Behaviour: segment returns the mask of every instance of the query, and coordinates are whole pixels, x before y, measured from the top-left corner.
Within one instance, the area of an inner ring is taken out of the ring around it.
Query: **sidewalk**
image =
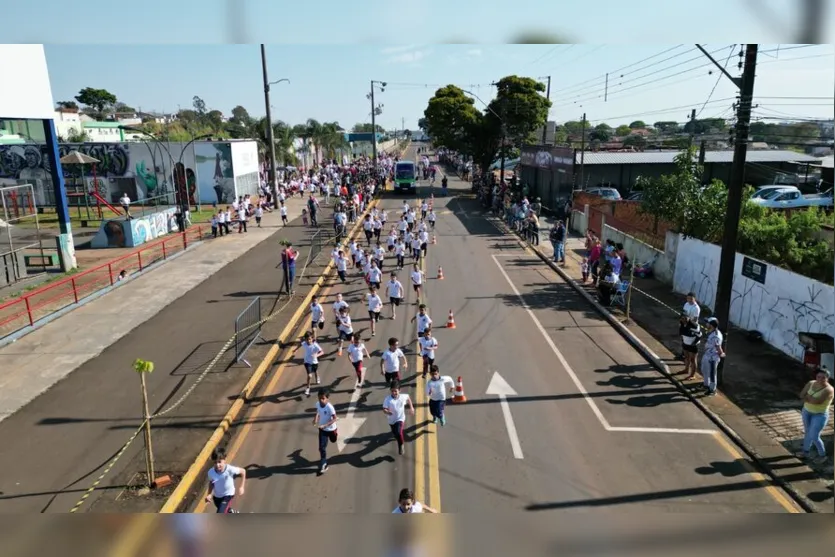
[[[770,474],[789,484],[819,512],[833,513],[832,464],[833,426],[831,419],[823,435],[830,457],[827,463],[813,468],[793,456],[802,444],[803,432],[799,401],[797,395],[809,377],[809,372],[801,365],[766,344],[751,342],[743,331],[733,328],[730,334],[730,347],[725,366],[725,382],[718,397],[704,397],[700,395],[701,377],[684,385],[708,410],[716,415],[739,436]],[[636,278],[631,303],[631,320],[627,330],[657,355],[680,383],[684,379],[683,366],[676,358],[680,344],[678,325],[679,308],[684,304],[683,297],[670,291],[669,287],[656,280]],[[566,264],[561,267],[569,277],[581,284],[580,264],[585,248],[583,238],[570,236],[566,245]],[[540,252],[553,259],[553,251],[546,237],[557,219],[543,216]],[[617,306],[610,311],[618,321],[625,322],[624,308]],[[596,299],[595,290],[588,283],[583,288]]]
[[[261,296],[263,316],[285,308],[263,327],[262,339],[247,351],[247,360],[259,363],[296,308],[298,299],[276,295],[281,282],[279,240],[287,238],[300,250],[300,262],[308,258],[310,230],[297,221],[283,229],[278,213],[267,213],[260,229],[251,226],[249,232],[203,242],[173,261],[141,275],[0,350],[0,462],[13,472],[0,480],[0,512],[68,512],[102,472],[140,424],[139,384],[130,366],[136,357],[154,361],[157,370],[147,378],[152,413],[179,404],[176,409],[154,422],[154,447],[158,474],[171,473],[175,480],[188,466],[253,370],[235,362],[234,350],[219,352],[234,332],[234,318],[256,296]],[[139,438],[124,454],[81,510],[142,510],[159,506],[153,498],[139,498],[122,489],[136,482],[144,461]],[[302,297],[319,274],[329,254],[323,253],[295,288]],[[304,200],[296,199],[287,204],[291,218],[299,214]],[[215,360],[213,370],[202,377],[200,387],[192,391],[202,373]],[[323,224],[330,220],[330,210],[323,211]]]

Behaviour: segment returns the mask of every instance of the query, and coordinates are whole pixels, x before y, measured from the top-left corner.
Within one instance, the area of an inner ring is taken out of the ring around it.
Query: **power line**
[[[704,104],[696,115],[696,118],[698,118],[704,110],[704,109],[712,97],[719,83],[724,76],[723,73],[720,73]],[[727,69],[728,62],[731,58],[736,47],[736,44],[731,46],[730,51],[726,60],[724,64],[723,69]]]
[[[549,72],[569,65],[574,63],[591,54],[598,51],[608,45],[598,45],[590,51],[588,51],[575,58],[570,61],[555,67],[553,67],[548,70]]]
[[[680,110],[684,110],[692,108],[693,105],[698,103],[691,103],[689,104],[683,105],[638,113],[607,117],[591,120],[593,122],[601,122],[605,120],[614,120],[626,118],[638,117],[648,115],[662,114],[674,112]],[[732,100],[735,100],[735,97],[730,97],[728,98],[718,99],[709,103],[710,104],[725,102]]]
[[[613,88],[608,88],[608,96],[628,90],[647,85],[673,77],[701,69],[705,67],[712,66],[712,62],[706,62],[694,67],[654,79],[650,81],[629,87],[620,87],[620,86],[640,80],[698,60],[703,60],[702,54],[679,63],[650,72],[645,74],[619,83]],[[578,97],[586,97],[573,102],[582,102],[601,97],[607,89],[606,87],[597,89],[598,94],[587,97],[583,94],[568,98],[563,100],[569,101]],[[730,45],[726,45],[720,49],[714,50],[711,54],[725,50]]]
[[[560,54],[567,52],[577,45],[575,44],[566,45],[564,44],[559,44],[550,49],[544,54],[532,62],[531,65],[533,65],[543,60],[548,57],[558,49],[561,47],[569,47],[565,49]]]
[[[636,62],[607,73],[614,74],[662,55],[677,49],[685,45],[679,44],[643,59]],[[582,82],[553,91],[553,93],[559,93],[574,89],[591,82],[605,80],[606,74],[601,75]]]

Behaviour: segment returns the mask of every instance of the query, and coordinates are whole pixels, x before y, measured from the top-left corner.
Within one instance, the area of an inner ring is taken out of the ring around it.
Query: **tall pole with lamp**
[[[387,83],[382,81],[371,80],[370,85],[370,92],[368,96],[370,100],[371,104],[372,141],[372,160],[375,173],[378,173],[377,164],[377,143],[376,120],[376,116],[382,113],[382,105],[377,106],[375,103],[375,87],[379,87],[380,92],[384,92],[387,85]]]
[[[267,131],[267,137],[269,145],[268,151],[270,160],[269,167],[269,179],[274,203],[278,196],[278,191],[276,175],[275,140],[272,120],[270,96],[271,85],[285,82],[290,83],[289,79],[283,78],[273,82],[269,82],[265,50],[265,44],[260,45],[265,102]]]

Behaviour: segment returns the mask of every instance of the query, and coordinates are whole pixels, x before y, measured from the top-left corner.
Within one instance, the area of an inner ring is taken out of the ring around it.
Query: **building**
[[[594,152],[576,153],[574,157],[574,173],[580,181],[580,174],[585,188],[605,185],[619,189],[623,195],[634,188],[639,177],[651,178],[675,172],[674,158],[679,155],[680,151],[657,151],[655,152]],[[799,175],[804,174],[807,167],[820,162],[820,158],[786,150],[756,150],[752,149],[747,152],[745,181],[755,186],[777,183],[789,183],[793,181],[787,177],[799,179]],[[733,155],[733,150],[707,151],[705,155],[705,172],[704,176],[707,181],[718,179],[729,184]]]

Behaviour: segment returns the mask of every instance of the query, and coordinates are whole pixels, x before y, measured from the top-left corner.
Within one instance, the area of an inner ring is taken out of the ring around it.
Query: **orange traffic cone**
[[[464,392],[462,378],[460,375],[457,379],[457,383],[455,388],[454,395],[452,402],[455,403],[464,403],[468,401]]]
[[[432,242],[430,242],[434,245],[437,244],[437,239],[435,234],[433,234],[432,238]]]
[[[444,280],[444,278],[442,268],[443,267],[439,266],[437,277],[438,280]]]
[[[454,318],[452,309],[450,309],[446,326],[447,329],[452,329],[456,328],[455,321],[454,323]]]

